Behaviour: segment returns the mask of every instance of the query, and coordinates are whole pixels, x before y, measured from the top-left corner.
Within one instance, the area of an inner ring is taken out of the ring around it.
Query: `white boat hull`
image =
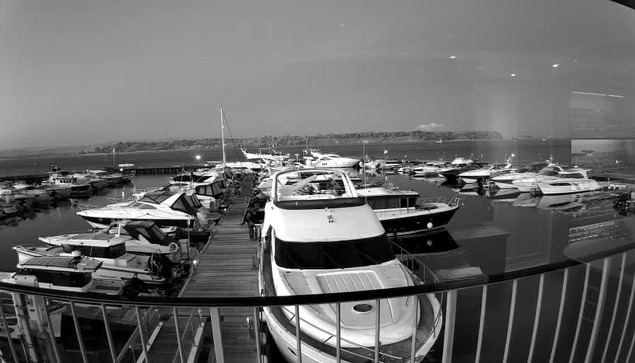
[[[601,189],[601,187],[595,180],[589,180],[581,183],[579,182],[570,183],[570,185],[552,185],[552,183],[546,182],[541,182],[537,183],[537,185],[543,195],[571,194],[584,192],[595,191]]]

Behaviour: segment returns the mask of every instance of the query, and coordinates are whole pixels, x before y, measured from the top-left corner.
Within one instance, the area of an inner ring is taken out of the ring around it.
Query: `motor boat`
[[[178,240],[173,236],[165,232],[154,223],[150,221],[118,221],[103,229],[86,232],[74,233],[43,237],[39,237],[39,240],[50,246],[56,246],[61,247],[65,245],[90,245],[96,241],[121,241],[125,242],[125,248],[127,252],[137,255],[150,255],[157,253],[171,256],[180,251],[184,253],[188,253],[189,244],[187,240]]]
[[[17,264],[18,271],[11,273],[7,276],[3,276],[2,282],[21,285],[36,286],[40,288],[83,293],[92,292],[109,294],[110,295],[119,295],[124,285],[124,281],[111,279],[105,280],[94,278],[93,275],[103,266],[101,261],[73,256],[40,256],[26,258]]]
[[[88,260],[95,260],[101,263],[100,268],[92,272],[93,278],[104,280],[130,280],[137,277],[147,286],[164,289],[170,287],[174,272],[178,270],[177,265],[164,255],[157,253],[150,256],[135,255],[127,252],[126,247],[126,238],[111,235],[107,236],[100,235],[101,239],[77,238],[66,238],[63,242],[59,235],[52,238],[39,238],[46,243],[59,243],[59,245],[41,247],[25,244],[12,247],[18,255],[18,261],[22,263],[34,257],[57,257],[80,258]]]
[[[317,168],[353,168],[359,166],[360,159],[344,157],[337,155],[339,154],[330,153],[326,154],[322,154],[318,157],[312,160],[307,158],[307,166],[311,166]]]
[[[67,170],[63,170],[56,167],[53,167],[49,173],[49,178],[45,184],[47,187],[46,189],[50,196],[63,199],[64,198],[72,197],[76,198],[81,197],[89,197],[93,193],[93,188],[88,180],[75,177],[73,173]]]
[[[445,227],[459,208],[459,200],[456,196],[447,202],[440,198],[427,198],[418,203],[419,193],[411,190],[408,191],[381,187],[373,187],[371,188],[357,189],[358,195],[364,198],[375,212],[387,234],[391,235],[402,236],[434,231]]]
[[[492,183],[498,188],[503,189],[518,189],[513,183],[514,180],[525,179],[536,175],[546,166],[544,162],[538,162],[529,164],[521,168],[516,171],[492,177],[490,181]]]
[[[446,168],[447,163],[443,161],[429,161],[421,165],[416,166],[410,169],[410,175],[414,177],[440,177],[439,170]]]
[[[241,148],[242,153],[247,160],[261,160],[270,161],[274,162],[279,163],[288,158],[289,158],[289,154],[286,155],[279,151],[271,149],[266,152],[259,150],[259,153],[248,153],[245,149]]]
[[[190,195],[193,193],[204,207],[210,210],[217,207],[217,202],[222,200],[227,188],[227,179],[219,177],[203,182],[196,182],[192,181],[188,182],[175,182],[164,187],[150,188],[143,190],[136,190],[132,197],[137,200],[141,199],[148,193],[156,193],[165,191],[174,193],[179,192],[184,192]]]
[[[566,170],[561,166],[554,164],[548,166],[543,168],[535,175],[524,178],[518,179],[513,180],[512,183],[519,191],[524,192],[529,192],[533,189],[537,188],[537,182],[540,181],[552,179],[556,179],[559,172]]]
[[[464,172],[481,168],[481,165],[473,160],[462,157],[458,157],[453,160],[447,167],[437,170],[438,174],[446,178],[446,182],[453,182],[457,180],[459,174]]]
[[[488,180],[492,177],[494,177],[513,172],[516,169],[513,169],[511,164],[490,164],[482,167],[478,169],[472,170],[467,171],[459,174],[458,178],[467,184],[473,184],[479,182],[484,182]]]
[[[276,182],[285,177],[285,171],[274,175],[272,198],[265,206],[266,213],[262,228],[259,280],[260,290],[263,296],[281,296],[337,293],[410,286],[421,283],[395,256],[392,245],[375,213],[357,193],[347,174],[337,169],[311,169],[312,174],[291,186]],[[341,361],[346,362],[367,362],[373,359],[377,333],[381,342],[380,361],[409,361],[413,343],[417,360],[425,356],[439,336],[442,322],[440,305],[433,293],[379,300],[341,302],[341,318],[337,322],[335,304],[301,305],[297,317],[293,308],[288,306],[270,306],[262,308],[262,316],[274,341],[287,361],[297,361],[296,323],[300,320],[302,362],[334,362],[336,358],[335,328],[340,325]],[[312,184],[318,175],[331,174],[343,180],[343,184],[332,183],[328,189]],[[379,332],[374,331],[379,310],[381,319],[381,328]]]
[[[543,180],[536,182],[537,186],[543,195],[570,194],[600,190],[602,188],[595,179],[589,179],[587,173],[589,169],[573,168],[567,170],[559,172],[557,176],[553,179]]]
[[[185,228],[198,226],[203,227],[208,223],[207,211],[195,195],[188,195],[184,192],[159,191],[146,193],[143,197],[138,200],[117,203],[102,207],[82,210],[76,213],[89,223],[93,228],[103,228],[116,221],[123,220],[146,220],[155,222],[160,227],[180,227]]]

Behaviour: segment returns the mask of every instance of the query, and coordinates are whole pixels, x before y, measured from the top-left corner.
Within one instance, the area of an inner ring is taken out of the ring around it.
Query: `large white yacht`
[[[529,192],[533,189],[537,188],[537,182],[545,180],[553,179],[557,178],[558,173],[565,170],[560,165],[552,164],[546,167],[545,167],[538,172],[538,174],[524,178],[513,180],[512,183],[520,192]]]
[[[284,178],[287,171],[274,174],[272,198],[265,207],[259,280],[260,288],[264,296],[280,296],[337,293],[411,286],[419,283],[419,279],[397,260],[384,230],[372,209],[358,195],[346,172],[333,169],[309,169],[305,179],[287,187],[276,181]],[[413,342],[413,329],[416,324],[415,353],[417,359],[426,355],[439,335],[441,327],[441,312],[438,300],[431,294],[422,294],[418,298],[402,297],[381,300],[379,306],[375,300],[341,303],[341,318],[337,322],[335,304],[304,305],[299,307],[302,362],[335,362],[337,344],[335,336],[337,324],[341,327],[341,357],[343,362],[367,362],[374,357],[377,311],[380,310],[380,361],[409,361]],[[263,315],[272,337],[284,357],[289,361],[297,361],[296,320],[294,307],[263,307]],[[343,183],[331,183],[332,189],[309,187],[318,175],[328,175],[342,179]]]
[[[177,192],[162,191],[147,193],[138,200],[112,204],[104,207],[83,210],[76,213],[95,228],[103,228],[116,221],[125,220],[146,220],[155,222],[160,227],[181,227],[185,228],[200,225],[207,225],[207,212],[195,195],[188,195],[184,192]]]
[[[501,189],[518,189],[513,183],[514,180],[524,179],[532,177],[538,174],[540,170],[546,166],[553,166],[551,165],[547,165],[543,162],[538,162],[529,164],[513,172],[501,175],[495,176],[491,178],[491,182],[497,187]]]
[[[538,181],[537,186],[543,195],[569,194],[593,191],[601,189],[601,187],[596,180],[587,178],[588,169],[572,168],[567,170],[559,172],[555,179]]]

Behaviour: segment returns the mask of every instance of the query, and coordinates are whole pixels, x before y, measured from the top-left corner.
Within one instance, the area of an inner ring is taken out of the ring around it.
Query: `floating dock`
[[[208,297],[243,297],[258,296],[257,269],[257,258],[258,242],[250,239],[247,227],[240,224],[251,192],[251,178],[247,177],[243,182],[243,188],[219,223],[212,227],[212,236],[204,249],[199,256],[198,266],[183,288],[179,296],[203,298]],[[228,308],[218,310],[220,315],[218,320],[222,327],[221,345],[212,342],[215,346],[211,348],[210,356],[212,358],[214,349],[223,349],[226,362],[257,362],[257,352],[255,339],[251,334],[246,319],[254,317],[254,309],[249,307]],[[202,339],[204,329],[209,329],[208,321],[213,323],[214,309],[195,311],[188,309],[182,309],[179,313],[180,331],[189,322],[192,332],[184,331],[194,337],[187,347],[183,347],[186,354],[185,360],[199,359],[199,354],[210,347],[202,347],[206,343]],[[150,361],[161,361],[174,358],[174,352],[178,351],[175,321],[173,317],[163,318],[164,322],[155,336],[149,349]],[[181,313],[187,313],[184,317]]]

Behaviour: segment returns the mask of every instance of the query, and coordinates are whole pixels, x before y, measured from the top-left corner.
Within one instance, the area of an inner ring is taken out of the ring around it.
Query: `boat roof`
[[[95,233],[83,233],[60,235],[61,236],[42,237],[38,239],[48,244],[55,244],[82,245],[86,245],[96,247],[109,247],[123,244],[130,239],[128,236],[117,236],[113,234],[102,232]]]
[[[277,237],[285,241],[296,242],[328,242],[354,240],[375,237],[386,233],[373,210],[367,204],[352,207],[331,209],[327,208],[317,209],[300,209],[296,210],[276,208],[272,217],[274,221],[279,221],[273,225]]]
[[[33,257],[17,265],[18,268],[29,269],[46,269],[58,271],[79,272],[92,272],[98,269],[102,264],[102,262],[98,260],[87,258],[83,258],[55,256],[44,256],[40,257]]]
[[[383,196],[394,197],[399,198],[397,197],[411,196],[418,197],[419,193],[413,190],[403,190],[389,189],[382,187],[367,187],[369,188],[357,189],[357,192],[360,197],[368,197]]]

